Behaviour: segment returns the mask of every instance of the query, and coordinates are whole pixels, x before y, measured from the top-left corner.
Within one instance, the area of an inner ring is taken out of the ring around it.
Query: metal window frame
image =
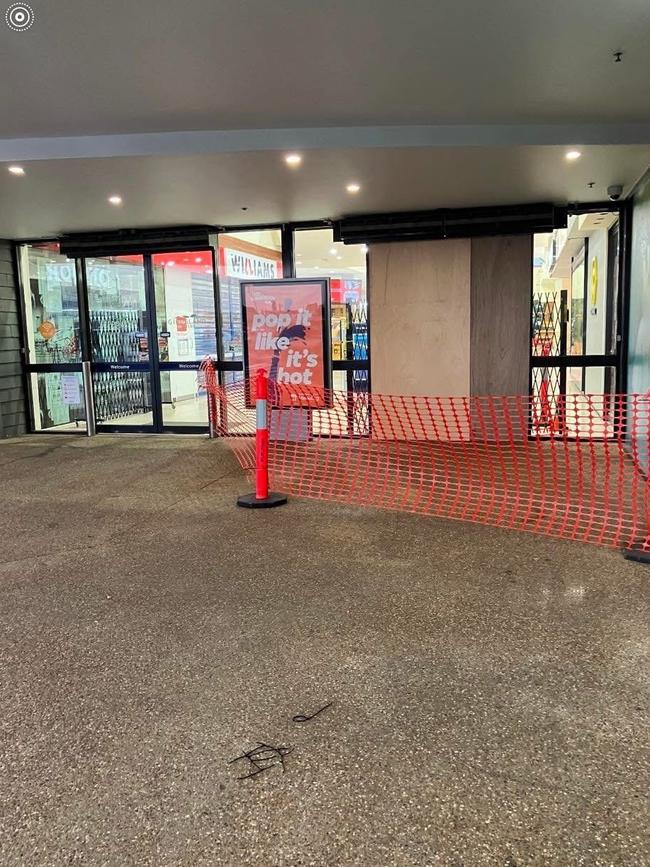
[[[612,353],[573,355],[563,354],[556,356],[534,356],[531,351],[529,359],[529,394],[532,398],[533,384],[533,369],[546,367],[559,369],[563,384],[561,389],[565,390],[566,372],[568,368],[583,368],[583,382],[586,368],[591,367],[614,368],[616,380],[616,393],[627,393],[627,358],[629,334],[629,305],[631,238],[631,227],[633,200],[629,198],[618,202],[611,201],[588,203],[575,202],[568,205],[567,216],[594,213],[617,213],[619,222],[618,255],[618,291],[616,299],[616,313],[617,333],[615,337],[616,351]],[[529,327],[529,347],[532,347],[533,329],[533,294],[531,281]],[[588,287],[588,249],[585,249],[585,315]],[[583,331],[586,327],[586,314],[583,325]]]
[[[81,361],[65,363],[42,363],[30,362],[28,353],[27,299],[27,290],[20,265],[19,251],[21,247],[33,244],[59,243],[59,239],[48,237],[13,242],[13,259],[19,306],[19,330],[21,337],[21,350],[27,426],[29,433],[63,436],[87,436],[94,432],[94,419],[88,419],[89,407],[88,398],[84,387],[84,405],[86,413],[86,430],[62,430],[37,428],[35,414],[35,397],[32,382],[32,374],[49,373],[81,372],[83,377],[84,341],[82,329],[81,308],[79,306],[79,315],[81,342]],[[78,305],[81,291],[78,264],[75,259],[75,274]]]
[[[354,373],[366,371],[367,394],[371,393],[371,344],[370,327],[371,315],[370,292],[369,259],[369,251],[365,255],[367,318],[366,322],[367,336],[367,356],[365,360],[351,358],[339,360],[331,360],[331,372],[346,371],[346,386],[349,397],[347,414],[348,430],[348,436],[354,437]],[[336,241],[335,221],[325,220],[323,221],[307,221],[289,224],[291,235],[291,249],[294,259],[293,272],[295,276],[295,233],[300,231],[319,230],[332,230],[332,244]],[[369,416],[368,425],[368,435],[370,434],[371,420]]]
[[[619,218],[619,235],[618,292],[616,300],[616,352],[599,356],[557,356],[547,361],[531,354],[529,361],[529,393],[532,393],[532,367],[551,366],[563,368],[585,366],[615,367],[618,393],[625,393],[627,386],[627,368],[626,363],[629,340],[629,306],[631,233],[633,200],[629,198],[619,202],[604,201],[591,203],[575,202],[557,210],[569,215],[602,212],[616,212]],[[295,277],[295,232],[304,229],[330,229],[335,236],[337,222],[329,218],[304,221],[219,225],[206,227],[217,236],[216,243],[209,245],[212,251],[217,331],[217,357],[215,361],[221,383],[226,372],[243,370],[243,362],[223,359],[222,317],[217,255],[219,235],[235,232],[276,229],[281,231],[283,271],[287,277]],[[37,372],[34,365],[28,363],[25,337],[26,333],[25,292],[19,266],[18,249],[22,245],[52,242],[60,243],[60,237],[22,238],[14,242],[14,261],[19,299],[20,321],[23,340],[23,369],[30,430],[35,431],[33,415],[33,401],[30,372]],[[369,270],[369,254],[366,254],[366,277],[368,313],[368,359],[332,361],[332,370],[346,371],[348,388],[352,391],[354,371],[367,371],[368,392],[371,393],[371,334],[372,288]],[[85,320],[87,320],[87,286],[80,284],[78,272],[77,286],[80,297],[80,322],[83,307]],[[90,351],[89,334],[82,325],[82,360],[87,362]],[[139,429],[134,426],[119,428],[119,432],[133,432]],[[163,426],[163,432],[175,432],[175,426]],[[532,294],[531,290],[531,308],[529,341],[532,334]],[[170,250],[147,250],[149,255]],[[77,268],[86,257],[76,257]],[[189,433],[192,429],[188,426],[177,432]],[[42,432],[50,434],[69,432],[51,430]],[[102,430],[113,430],[112,426],[102,426]],[[162,364],[158,358],[159,370],[163,370]],[[172,231],[184,227],[169,227]]]

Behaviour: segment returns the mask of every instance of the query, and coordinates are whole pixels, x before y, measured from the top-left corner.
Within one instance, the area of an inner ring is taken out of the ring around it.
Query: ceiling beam
[[[650,144],[650,123],[616,124],[513,125],[466,125],[388,126],[186,131],[62,137],[41,137],[0,139],[0,161],[19,161],[123,157],[273,151],[289,149],[431,148],[435,147],[567,145],[635,145]]]

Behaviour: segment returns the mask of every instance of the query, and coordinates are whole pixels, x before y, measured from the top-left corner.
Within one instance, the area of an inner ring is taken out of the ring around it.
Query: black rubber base
[[[628,549],[623,549],[623,555],[625,559],[642,563],[650,566],[650,550],[634,549],[626,548]]]
[[[287,496],[277,493],[270,492],[267,498],[261,499],[257,499],[255,493],[240,496],[237,500],[237,505],[245,508],[258,509],[272,508],[286,504],[288,500]]]

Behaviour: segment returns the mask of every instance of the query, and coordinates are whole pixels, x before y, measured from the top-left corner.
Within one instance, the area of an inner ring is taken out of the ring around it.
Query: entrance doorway
[[[570,213],[566,228],[534,236],[530,376],[534,415],[533,423],[538,433],[577,435],[581,413],[588,410],[597,414],[606,437],[614,430],[614,395],[622,391],[622,356],[620,272],[621,216],[617,207],[610,210],[588,210]]]
[[[211,249],[180,252],[86,258],[84,262],[91,369],[95,417],[98,431],[205,432],[208,425],[207,400],[198,387],[197,372],[203,357],[217,354],[214,259]]]

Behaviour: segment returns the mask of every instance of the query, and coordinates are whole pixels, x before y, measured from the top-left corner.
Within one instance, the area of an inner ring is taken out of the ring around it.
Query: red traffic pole
[[[256,446],[255,493],[238,497],[237,504],[247,508],[268,508],[285,504],[288,500],[285,495],[269,492],[269,471],[268,466],[269,444],[268,417],[268,403],[269,383],[266,370],[260,369],[255,377],[256,413]]]
[[[269,489],[268,464],[268,380],[265,369],[259,369],[256,379],[256,489],[255,493],[258,500],[263,500],[268,497]]]

